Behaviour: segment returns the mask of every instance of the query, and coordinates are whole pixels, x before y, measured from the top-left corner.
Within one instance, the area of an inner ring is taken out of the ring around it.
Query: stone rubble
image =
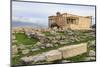
[[[37,51],[41,49],[46,49],[54,47],[58,47],[59,45],[62,46],[60,45],[65,45],[65,46],[69,44],[67,43],[73,42],[77,41],[76,42],[82,41],[89,36],[90,37],[96,37],[91,35],[93,35],[93,33],[89,34],[85,33],[86,34],[81,34],[81,32],[70,30],[64,30],[64,31],[60,29],[57,29],[56,27],[54,28],[52,29],[54,30],[50,30],[49,28],[49,31],[50,35],[48,36],[44,34],[41,32],[40,31],[42,30],[34,30],[31,32],[27,31],[29,32],[25,31],[25,34],[30,38],[34,38],[38,40],[38,42],[33,46],[29,49],[25,49],[27,48],[25,45],[21,44],[17,45],[19,46],[13,45],[12,48],[12,54],[14,54],[14,55],[18,53],[18,49],[21,49],[22,50],[22,54],[27,54],[31,51],[33,52]],[[22,61],[27,62],[34,62],[49,61],[47,62],[52,61],[59,60],[63,58],[66,58],[75,56],[80,54],[88,52],[87,51],[87,45],[84,43],[80,44],[80,46],[76,46],[79,48],[73,47],[73,45],[70,47],[63,47],[59,48],[56,50],[51,50],[47,52],[40,54],[32,56],[26,56],[21,58]],[[85,60],[95,60],[95,57],[96,55],[94,50],[90,50],[88,55],[90,56],[88,58],[87,56]],[[94,47],[96,46],[95,41],[94,39],[94,41],[90,41],[89,46],[90,47]],[[14,43],[19,42],[15,39],[17,38],[13,35],[13,38],[12,36],[13,41],[12,42]],[[66,61],[68,60],[62,60],[62,63],[71,62],[70,60]],[[23,33],[22,28],[20,31]],[[48,30],[45,30],[45,32],[48,32]],[[86,45],[83,45],[81,44],[85,44]],[[80,36],[81,35],[83,36]]]
[[[13,55],[18,53],[18,49],[16,45],[13,45],[12,48],[12,53]]]
[[[89,56],[92,57],[96,56],[96,54],[94,50],[90,50],[89,52]]]

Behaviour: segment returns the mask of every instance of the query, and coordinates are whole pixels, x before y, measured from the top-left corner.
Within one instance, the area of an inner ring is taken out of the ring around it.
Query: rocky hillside
[[[35,60],[39,62],[27,62],[27,63],[24,61],[22,63],[22,58],[24,57],[28,57],[37,56],[39,54],[50,51],[50,50],[54,50],[59,48],[62,47],[66,46],[71,45],[82,43],[87,43],[88,45],[88,51],[84,54],[86,55],[82,55],[81,57],[81,55],[70,58],[62,59],[58,60],[61,61],[58,63],[66,62],[69,61],[69,62],[73,62],[78,61],[76,62],[82,61],[86,61],[95,60],[95,32],[91,31],[85,31],[65,30],[67,31],[51,30],[53,31],[45,32],[31,32],[33,33],[28,32],[20,33],[21,32],[17,33],[13,33],[12,40],[13,38],[12,43],[13,41],[12,50],[12,55],[13,59],[12,57],[13,63],[15,65],[26,64],[26,65],[29,64],[37,64],[52,63],[57,63],[59,62],[54,61],[50,62],[42,61],[42,63],[39,59]],[[24,60],[25,60],[29,60],[25,58]],[[43,59],[43,56],[40,58]],[[78,60],[75,60],[76,59]]]

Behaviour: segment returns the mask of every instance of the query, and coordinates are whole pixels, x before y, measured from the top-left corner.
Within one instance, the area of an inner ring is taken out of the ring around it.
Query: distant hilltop
[[[16,21],[12,21],[12,27],[27,27],[40,28],[47,28],[48,26],[44,24],[33,23],[27,22]]]

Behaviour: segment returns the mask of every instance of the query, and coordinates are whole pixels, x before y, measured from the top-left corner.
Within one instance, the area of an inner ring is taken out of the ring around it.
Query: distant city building
[[[86,30],[90,30],[92,28],[90,28],[92,24],[92,17],[90,16],[80,16],[66,13],[60,14],[62,13],[58,12],[57,11],[56,16],[50,16],[48,17],[49,27],[51,28],[57,26],[58,28],[67,29],[75,29],[82,30],[82,29]]]

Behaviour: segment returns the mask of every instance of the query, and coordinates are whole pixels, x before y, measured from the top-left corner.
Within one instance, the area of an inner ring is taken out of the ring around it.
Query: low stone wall
[[[48,52],[47,51],[45,57],[46,55],[46,61],[50,61],[57,60],[64,58],[68,58],[72,57],[83,54],[83,53],[87,52],[87,43],[82,43],[80,44],[79,44],[67,46],[62,47],[56,50],[52,50]]]
[[[84,53],[87,52],[87,43],[82,43],[80,44],[68,46],[63,47],[58,49],[62,54],[63,59],[64,58],[67,58],[79,55]]]
[[[38,57],[37,55],[33,56],[34,59],[32,60],[31,61],[38,62],[38,61],[42,61],[45,60],[45,61],[54,61],[55,60],[63,59],[63,58],[70,58],[70,57],[74,57],[74,56],[80,55],[87,52],[87,43],[80,43],[80,44],[76,44],[76,45],[65,46],[55,50],[51,50],[51,51],[45,52],[44,53],[39,55]],[[23,61],[26,61],[26,57],[24,57],[22,58]],[[30,57],[27,57],[27,61],[30,61]],[[42,56],[42,57],[39,57],[39,56]],[[39,58],[42,58],[39,60]],[[43,60],[40,60],[43,59]],[[35,57],[35,58],[34,57]],[[29,60],[28,59],[29,59]]]

